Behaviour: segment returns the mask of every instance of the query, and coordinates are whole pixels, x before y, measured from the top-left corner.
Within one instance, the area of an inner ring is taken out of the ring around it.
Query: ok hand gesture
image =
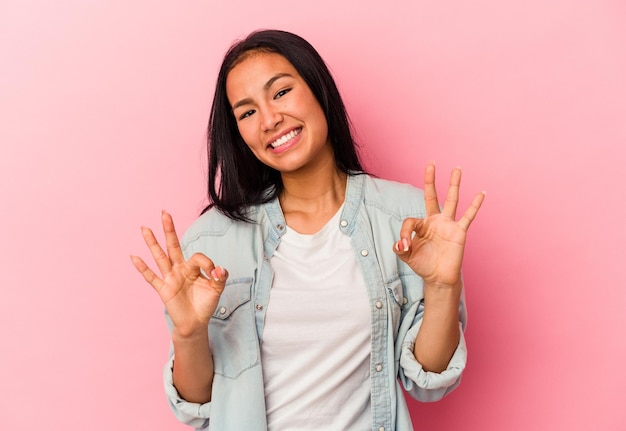
[[[228,275],[227,271],[220,267],[216,267],[211,259],[200,253],[193,254],[188,261],[184,259],[171,215],[162,211],[162,223],[165,236],[167,254],[161,247],[157,241],[151,229],[142,226],[142,234],[161,274],[161,278],[151,270],[142,259],[136,256],[131,256],[131,260],[136,268],[159,295],[174,325],[174,329],[180,337],[192,336],[196,331],[206,330],[209,321],[216,308]]]
[[[485,197],[485,192],[479,193],[474,197],[470,206],[459,220],[455,220],[458,201],[461,176],[461,170],[456,168],[451,172],[449,188],[443,210],[440,210],[435,187],[435,166],[432,162],[425,168],[424,195],[426,211],[426,217],[422,219],[414,218],[408,218],[403,222],[400,233],[400,239],[394,246],[394,252],[406,263],[412,268],[414,272],[423,278],[426,284],[452,287],[458,285],[460,281],[460,275],[467,230],[479,211]]]

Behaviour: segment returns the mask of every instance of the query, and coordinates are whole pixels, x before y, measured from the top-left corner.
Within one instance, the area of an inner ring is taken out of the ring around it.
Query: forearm
[[[415,358],[422,366],[424,370],[438,373],[445,370],[458,345],[460,336],[459,321],[459,307],[461,291],[461,282],[456,286],[443,286],[425,285],[424,314],[421,327],[416,339],[414,349]]]
[[[188,336],[180,336],[174,331],[172,335],[174,350],[173,381],[177,391],[183,399],[190,402],[201,403],[205,403],[211,401],[211,393],[214,374],[213,362],[208,339],[208,330],[203,330]]]

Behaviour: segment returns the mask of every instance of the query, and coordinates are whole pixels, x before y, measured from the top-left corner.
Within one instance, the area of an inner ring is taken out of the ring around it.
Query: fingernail
[[[406,252],[409,250],[409,243],[408,239],[404,238],[401,239],[403,246],[403,251]]]
[[[396,242],[394,246],[394,249],[398,252],[400,252],[399,246],[399,242]]]
[[[211,272],[211,277],[216,281],[220,281],[220,278],[224,275],[224,271],[222,267],[218,266],[219,267],[215,267]]]

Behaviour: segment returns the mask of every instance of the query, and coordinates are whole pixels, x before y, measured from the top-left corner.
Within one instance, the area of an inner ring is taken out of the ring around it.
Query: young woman
[[[435,194],[435,163],[426,166],[424,191],[369,176],[362,170],[341,96],[323,60],[310,44],[295,34],[274,30],[254,32],[227,52],[218,77],[208,131],[210,204],[179,242],[171,216],[163,211],[162,220],[166,244],[164,251],[149,228],[141,230],[161,275],[157,275],[138,257],[131,257],[136,268],[158,293],[165,306],[172,339],[171,359],[165,369],[165,388],[176,417],[200,430],[408,430],[413,429],[400,382],[411,396],[423,401],[436,401],[456,387],[466,363],[466,350],[462,332],[465,320],[461,266],[467,230],[482,204],[484,193],[478,193],[461,218],[456,220],[461,171],[453,170],[446,200],[441,211]]]

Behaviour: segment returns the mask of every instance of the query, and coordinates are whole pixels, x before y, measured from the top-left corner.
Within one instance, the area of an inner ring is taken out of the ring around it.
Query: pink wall
[[[336,75],[365,148],[369,169],[382,176],[421,185],[422,167],[434,158],[443,172],[458,164],[465,169],[465,202],[476,190],[487,189],[487,200],[471,231],[465,267],[470,320],[468,335],[470,362],[461,388],[440,403],[425,405],[411,404],[418,429],[451,430],[625,430],[626,344],[624,245],[626,241],[626,192],[618,169],[626,159],[626,6],[620,0],[408,1],[379,2],[358,0],[309,2],[311,7],[288,1],[80,1],[4,0],[0,5],[0,196],[3,233],[0,242],[0,306],[1,350],[0,430],[181,430],[166,406],[160,380],[168,342],[159,300],[132,269],[128,253],[146,254],[138,231],[141,223],[157,227],[161,208],[172,211],[182,231],[203,207],[203,134],[220,57],[233,39],[259,27],[277,27],[301,33],[321,51]]]

